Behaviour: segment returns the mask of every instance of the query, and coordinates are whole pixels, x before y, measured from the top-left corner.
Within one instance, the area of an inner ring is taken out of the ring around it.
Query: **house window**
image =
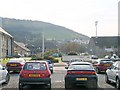
[[[111,46],[106,46],[106,48],[111,48]]]

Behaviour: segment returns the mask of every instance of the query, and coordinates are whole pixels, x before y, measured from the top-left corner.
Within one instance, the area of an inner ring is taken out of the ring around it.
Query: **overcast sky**
[[[98,21],[97,30],[98,31],[97,34],[99,36],[114,36],[118,35],[118,1],[120,0],[0,0],[0,16],[3,17],[13,18],[20,19],[25,19],[38,20],[42,21],[47,22],[65,27],[73,30],[77,32],[81,33],[90,37],[96,35],[95,21]]]

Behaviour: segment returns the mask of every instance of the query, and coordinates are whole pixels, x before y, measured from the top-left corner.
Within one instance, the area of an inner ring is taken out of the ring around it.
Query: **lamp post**
[[[97,37],[97,29],[98,21],[95,21],[96,33],[96,39]]]
[[[42,33],[42,56],[44,59],[44,47],[45,49],[44,42],[44,33]]]
[[[98,21],[95,21],[96,33],[95,45],[96,46],[95,49],[95,54],[97,54],[97,29]]]

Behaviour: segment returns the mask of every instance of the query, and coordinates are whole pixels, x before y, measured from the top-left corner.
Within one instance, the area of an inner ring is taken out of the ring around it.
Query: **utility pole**
[[[42,33],[42,56],[44,59],[44,46],[45,48],[44,43],[44,33]]]
[[[95,21],[96,33],[96,39],[97,37],[97,29],[98,21]]]
[[[98,38],[97,33],[97,29],[98,21],[95,21],[96,33],[95,45],[96,46],[95,49],[95,54],[97,54],[97,36]]]

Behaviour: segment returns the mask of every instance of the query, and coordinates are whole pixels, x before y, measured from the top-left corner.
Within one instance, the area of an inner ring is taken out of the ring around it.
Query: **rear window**
[[[75,62],[80,62],[82,60],[76,59],[70,61],[72,62],[70,63]]]
[[[100,64],[104,64],[109,63],[110,64],[114,63],[110,60],[102,60],[101,59]]]
[[[46,64],[44,63],[26,63],[24,67],[24,70],[46,70],[47,68],[46,69]]]
[[[94,69],[91,65],[85,64],[77,64],[73,65],[70,65],[69,68],[71,70],[93,70]]]

